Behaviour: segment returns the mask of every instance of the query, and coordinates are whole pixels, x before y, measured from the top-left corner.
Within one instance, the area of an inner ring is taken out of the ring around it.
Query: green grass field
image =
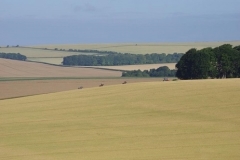
[[[207,160],[236,160],[240,159],[240,99],[240,83],[239,79],[233,79],[229,80],[209,80],[158,82],[137,83],[133,84],[107,86],[42,95],[0,101],[0,160],[38,160],[42,159],[47,160],[64,159],[73,160],[135,160],[182,160],[190,159]]]

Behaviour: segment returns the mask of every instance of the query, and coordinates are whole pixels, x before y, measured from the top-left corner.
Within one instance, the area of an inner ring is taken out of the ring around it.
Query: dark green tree
[[[176,65],[177,71],[176,76],[181,79],[196,79],[217,78],[227,78],[240,77],[240,54],[239,47],[237,46],[233,48],[230,44],[224,44],[224,45],[214,48],[215,49],[209,48],[205,48],[201,50],[191,49],[184,55],[182,57],[178,63]]]
[[[240,52],[240,44],[239,46],[234,46],[236,47],[232,48]]]
[[[193,79],[195,74],[194,72],[195,72],[194,64],[195,62],[195,58],[197,51],[197,50],[193,48],[194,49],[191,49],[184,54],[180,60],[176,65],[177,70],[178,69],[176,73],[176,76],[181,79]]]
[[[232,65],[231,67],[231,53],[233,50],[231,45],[229,44],[224,44],[224,45],[214,48],[214,52],[216,57],[217,63],[217,72],[218,70],[217,78],[223,78],[232,77],[229,75],[233,74],[231,72]]]

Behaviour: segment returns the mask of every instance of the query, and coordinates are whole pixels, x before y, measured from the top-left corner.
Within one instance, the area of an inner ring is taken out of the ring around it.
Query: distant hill
[[[234,46],[240,45],[240,41],[225,41],[221,42],[196,42],[174,43],[120,43],[98,44],[59,44],[43,45],[29,46],[7,47],[1,46],[0,52],[11,53],[20,53],[26,56],[28,60],[40,62],[44,62],[54,64],[58,64],[60,65],[63,61],[63,57],[80,54],[83,55],[95,55],[98,53],[71,52],[68,50],[91,50],[106,51],[110,51],[124,53],[140,54],[155,53],[164,53],[168,54],[177,53],[184,53],[192,48],[200,49],[208,47],[215,47],[219,46],[223,44],[230,44]]]
[[[42,45],[34,46],[32,47],[46,48],[53,49],[58,48],[58,50],[63,49],[67,49],[65,50],[72,49],[78,49],[82,50],[86,49],[89,50],[110,51],[118,52],[123,53],[142,54],[153,53],[164,53],[168,54],[177,53],[184,53],[190,49],[193,48],[200,49],[208,47],[216,47],[225,44],[230,44],[234,46],[240,45],[240,41],[223,41],[221,42],[180,42],[182,43],[174,42],[169,42],[163,43],[165,42],[153,43],[123,43],[93,44],[62,44]]]

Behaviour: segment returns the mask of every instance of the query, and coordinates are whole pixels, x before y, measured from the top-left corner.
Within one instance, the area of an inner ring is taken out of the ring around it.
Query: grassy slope
[[[128,159],[133,160],[149,159],[153,160],[166,159],[209,159],[213,160],[240,159],[240,120],[239,116],[240,112],[240,83],[239,79],[233,79],[231,80],[182,81],[170,82],[153,82],[110,86],[35,96],[9,100],[0,101],[0,124],[1,128],[0,133],[0,159],[14,160],[33,159],[44,159],[48,160],[59,159],[64,159],[73,160],[78,159],[87,160],[92,159],[113,160],[124,160]]]

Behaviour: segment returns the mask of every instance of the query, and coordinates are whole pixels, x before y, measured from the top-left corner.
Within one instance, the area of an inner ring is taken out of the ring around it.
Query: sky
[[[240,40],[240,0],[0,0],[0,46],[5,45],[28,45],[51,44],[106,43],[141,43],[164,42],[192,42],[225,41],[233,41]]]

